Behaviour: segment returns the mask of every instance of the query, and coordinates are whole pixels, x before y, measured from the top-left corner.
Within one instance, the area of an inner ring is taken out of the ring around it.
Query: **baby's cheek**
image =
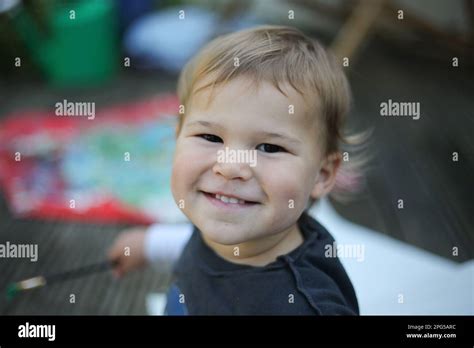
[[[299,185],[298,182],[292,175],[287,174],[283,175],[280,174],[279,180],[274,183],[274,189],[270,198],[272,202],[272,216],[270,225],[272,230],[280,231],[288,228],[293,225],[304,210],[306,206],[304,202],[304,197],[303,190],[301,190],[301,180]]]
[[[297,210],[302,209],[306,206],[305,197],[305,191],[304,180],[295,166],[286,166],[280,168],[277,170],[266,170],[265,190],[269,195],[270,200],[277,206],[279,210],[283,210],[282,213],[289,209],[295,209]]]
[[[281,203],[280,205],[282,210],[289,212],[295,211],[300,212],[304,209],[306,205],[304,192],[301,185],[294,185],[294,182],[291,181],[285,186],[282,185],[282,190],[280,198]]]
[[[178,142],[174,156],[171,186],[172,184],[173,195],[178,193],[184,195],[195,188],[194,186],[198,183],[200,178],[210,167],[209,162],[214,159],[215,156],[210,157],[213,153],[204,150],[192,142],[187,141]]]
[[[184,191],[183,186],[184,184],[182,176],[184,173],[183,169],[182,164],[176,157],[173,163],[173,164],[173,165],[171,181],[171,188],[173,196],[177,204],[180,200],[184,198]]]
[[[172,192],[174,197],[176,201],[183,199],[186,193],[186,188],[192,181],[192,162],[189,161],[190,156],[185,150],[182,146],[177,146],[174,156],[173,163],[171,185]]]

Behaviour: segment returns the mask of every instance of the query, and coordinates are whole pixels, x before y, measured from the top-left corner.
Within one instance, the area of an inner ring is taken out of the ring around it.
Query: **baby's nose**
[[[246,181],[252,177],[252,171],[248,163],[240,163],[220,162],[216,162],[214,166],[213,165],[213,170],[214,174],[222,176],[227,180],[238,179]]]

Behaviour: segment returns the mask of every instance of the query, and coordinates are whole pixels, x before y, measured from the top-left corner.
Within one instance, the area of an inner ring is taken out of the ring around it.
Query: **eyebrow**
[[[222,129],[224,128],[220,125],[216,123],[210,123],[212,122],[197,120],[199,121],[194,121],[188,124],[188,128],[189,127],[196,125],[200,125],[206,127]]]
[[[262,136],[268,138],[274,138],[289,142],[297,145],[301,144],[301,141],[297,139],[287,135],[279,133],[262,131],[255,133],[259,136]],[[199,125],[206,127],[215,128],[222,130],[225,128],[219,124],[206,121],[198,120],[199,121],[194,121],[188,124],[188,127]]]

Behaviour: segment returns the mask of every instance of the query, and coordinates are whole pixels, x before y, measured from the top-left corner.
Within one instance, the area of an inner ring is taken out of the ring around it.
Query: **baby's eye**
[[[257,146],[257,149],[262,151],[264,152],[271,153],[282,152],[286,152],[286,151],[283,147],[276,145],[264,143]]]
[[[217,136],[210,134],[199,134],[197,136],[202,138],[210,142],[216,142],[214,143],[223,142],[221,138]]]

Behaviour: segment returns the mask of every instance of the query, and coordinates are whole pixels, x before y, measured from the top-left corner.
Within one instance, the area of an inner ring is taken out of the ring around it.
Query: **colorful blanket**
[[[149,223],[157,221],[164,222],[175,222],[183,220],[183,216],[175,204],[170,191],[171,170],[176,116],[179,101],[173,95],[162,95],[147,101],[98,110],[94,118],[57,116],[53,112],[23,112],[10,115],[0,123],[0,186],[14,216],[47,219],[101,222]]]

